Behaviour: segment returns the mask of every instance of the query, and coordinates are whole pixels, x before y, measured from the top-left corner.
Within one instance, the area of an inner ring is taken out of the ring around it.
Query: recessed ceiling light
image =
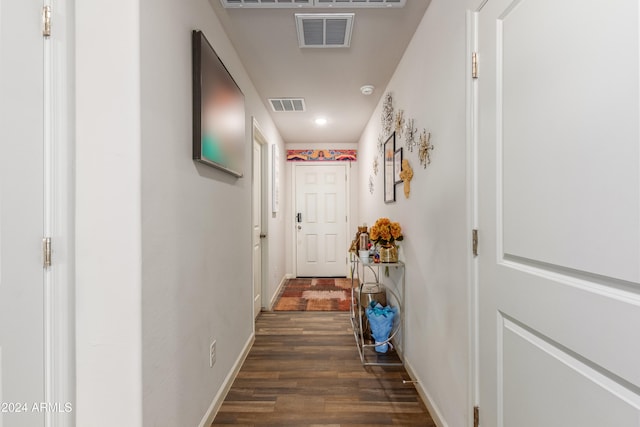
[[[375,88],[373,85],[365,85],[361,87],[360,90],[362,94],[367,96],[372,94],[374,92]]]
[[[315,124],[318,126],[325,126],[327,123],[328,122],[326,118],[323,117],[319,117],[315,119]]]

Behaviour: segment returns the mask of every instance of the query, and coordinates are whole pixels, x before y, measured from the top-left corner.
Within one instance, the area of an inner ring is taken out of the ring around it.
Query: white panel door
[[[261,310],[262,304],[262,246],[261,242],[262,226],[262,170],[261,166],[262,160],[262,146],[258,142],[254,140],[253,145],[253,172],[252,179],[253,183],[252,220],[252,236],[253,252],[252,256],[253,262],[253,298],[254,318],[257,317]]]
[[[565,427],[640,426],[640,132],[639,4],[637,0],[609,0],[604,3],[578,0],[489,0],[479,14],[478,151],[480,354],[480,420],[483,427]]]
[[[32,411],[32,404],[44,401],[44,319],[43,272],[41,252],[44,213],[43,164],[44,131],[43,120],[44,102],[43,93],[43,41],[40,18],[42,1],[26,0],[1,0],[0,7],[0,401],[3,405],[0,412],[0,427],[31,427],[44,425],[44,414]]]
[[[347,252],[346,233],[346,165],[295,165],[297,256],[297,275],[303,277],[329,277],[344,276]]]

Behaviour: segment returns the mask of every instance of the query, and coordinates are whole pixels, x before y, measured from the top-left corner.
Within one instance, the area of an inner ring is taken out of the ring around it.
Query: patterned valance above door
[[[311,149],[307,150],[287,150],[287,161],[357,161],[357,151],[356,149],[316,150]]]

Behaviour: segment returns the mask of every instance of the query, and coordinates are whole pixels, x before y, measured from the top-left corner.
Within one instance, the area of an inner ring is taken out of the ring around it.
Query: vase
[[[379,252],[380,258],[380,262],[387,263],[394,263],[398,262],[398,249],[396,245],[391,244],[381,245]]]

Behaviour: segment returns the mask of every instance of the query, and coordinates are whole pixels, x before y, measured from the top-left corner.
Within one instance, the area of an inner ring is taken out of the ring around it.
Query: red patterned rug
[[[274,305],[273,311],[349,311],[351,294],[350,296],[351,279],[339,278],[319,278],[315,279],[307,278],[302,279],[290,279],[285,283],[277,301]]]

